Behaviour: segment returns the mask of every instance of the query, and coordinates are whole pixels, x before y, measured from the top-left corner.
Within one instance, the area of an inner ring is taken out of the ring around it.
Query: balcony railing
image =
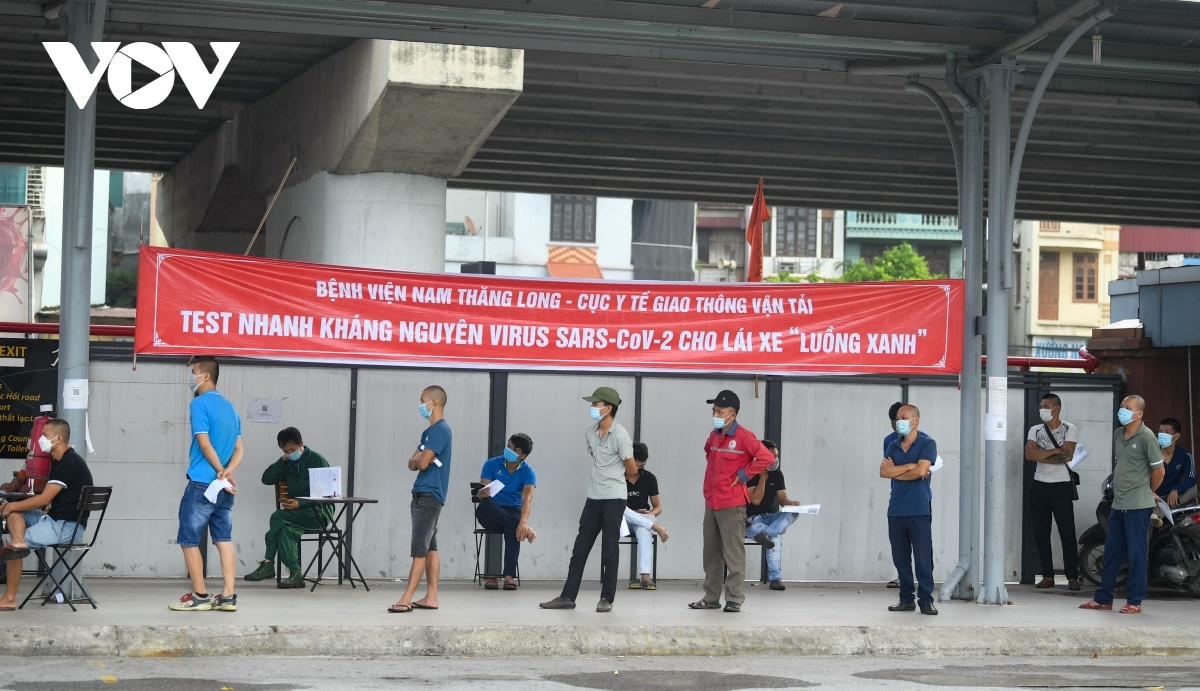
[[[892,212],[867,212],[847,211],[845,225],[847,238],[904,238],[954,240],[961,239],[957,216],[951,215],[894,213]]]

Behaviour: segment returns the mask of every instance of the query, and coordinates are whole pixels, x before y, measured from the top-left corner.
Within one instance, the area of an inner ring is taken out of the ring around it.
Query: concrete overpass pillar
[[[171,246],[242,253],[293,155],[298,162],[251,254],[276,258],[392,269],[439,272],[444,270],[445,180],[459,175],[520,93],[523,80],[523,51],[515,50],[369,40],[362,40],[320,63],[224,124],[164,177],[156,211]]]

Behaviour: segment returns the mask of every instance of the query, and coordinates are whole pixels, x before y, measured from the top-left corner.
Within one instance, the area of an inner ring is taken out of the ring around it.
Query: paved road
[[[295,689],[332,689],[352,691],[371,689],[418,689],[425,691],[565,691],[593,689],[608,691],[732,691],[739,689],[798,689],[807,688],[875,690],[1038,688],[1067,689],[1127,688],[1200,689],[1200,660],[1192,658],[1109,657],[1105,658],[837,658],[833,657],[575,658],[419,658],[354,660],[315,658],[224,658],[158,659],[0,658],[0,689],[19,691],[288,691]]]

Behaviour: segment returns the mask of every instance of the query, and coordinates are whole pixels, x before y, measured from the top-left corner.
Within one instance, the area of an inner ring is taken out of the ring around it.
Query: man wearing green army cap
[[[598,535],[602,534],[601,581],[601,598],[597,606],[597,612],[611,612],[618,577],[620,531],[627,501],[627,480],[636,479],[638,472],[633,455],[632,440],[625,428],[615,420],[621,400],[617,392],[609,387],[601,387],[582,399],[590,404],[589,413],[593,422],[585,430],[585,446],[593,461],[590,482],[569,567],[569,573],[560,596],[539,606],[545,609],[574,609],[588,556]]]

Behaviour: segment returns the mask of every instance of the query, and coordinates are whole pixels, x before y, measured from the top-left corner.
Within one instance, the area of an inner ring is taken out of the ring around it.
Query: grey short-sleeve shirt
[[[587,493],[587,498],[597,500],[619,499],[624,501],[628,499],[624,460],[633,457],[632,440],[625,428],[618,422],[614,420],[608,433],[601,439],[599,435],[599,423],[594,423],[585,430],[585,446],[593,461],[591,480]]]
[[[1113,476],[1114,498],[1112,510],[1130,510],[1151,508],[1155,507],[1155,496],[1150,487],[1150,479],[1152,470],[1163,467],[1163,456],[1155,434],[1151,430],[1144,423],[1128,441],[1124,437],[1124,428],[1120,427],[1115,430],[1113,440],[1115,463]]]

